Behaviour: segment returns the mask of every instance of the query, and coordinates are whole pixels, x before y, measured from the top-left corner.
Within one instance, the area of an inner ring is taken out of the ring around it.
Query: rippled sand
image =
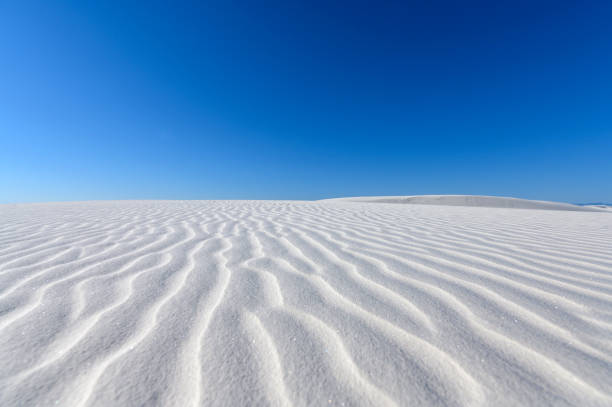
[[[0,406],[143,406],[255,405],[490,406],[612,406],[612,213],[330,201],[312,202],[256,201],[126,201],[40,204],[0,205]]]

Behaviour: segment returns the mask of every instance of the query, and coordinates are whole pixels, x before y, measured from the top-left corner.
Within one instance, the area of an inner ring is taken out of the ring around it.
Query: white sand
[[[486,207],[499,208],[534,209],[560,210],[579,211],[601,211],[601,209],[607,209],[607,207],[591,205],[587,206],[582,206],[565,203],[545,201],[538,201],[507,197],[468,195],[422,195],[418,196],[379,196],[338,198],[321,200],[331,202],[358,202],[381,203],[391,203],[433,205]]]
[[[44,204],[0,205],[0,406],[200,406],[304,405],[440,406],[612,406],[612,212],[593,212],[351,202],[128,201]]]

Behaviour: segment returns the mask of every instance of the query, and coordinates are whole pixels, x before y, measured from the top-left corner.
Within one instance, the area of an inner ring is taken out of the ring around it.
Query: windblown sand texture
[[[39,204],[0,205],[0,406],[375,406],[612,406],[612,213],[337,201],[303,202],[267,201],[125,201]]]

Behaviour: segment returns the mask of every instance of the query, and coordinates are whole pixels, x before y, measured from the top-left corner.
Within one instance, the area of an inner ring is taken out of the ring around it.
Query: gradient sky
[[[484,194],[573,202],[612,201],[612,1],[480,1],[319,2],[193,1],[17,1],[0,2],[0,202],[111,199],[310,199],[341,196],[440,194]]]

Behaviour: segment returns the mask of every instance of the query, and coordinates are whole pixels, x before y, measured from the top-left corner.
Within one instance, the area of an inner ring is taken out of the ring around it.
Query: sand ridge
[[[546,201],[540,201],[508,197],[469,195],[418,195],[416,196],[376,196],[352,197],[325,199],[319,202],[353,202],[386,203],[402,204],[425,205],[462,206],[500,208],[555,210],[580,211],[603,211],[609,209],[601,205],[577,205],[566,203]]]

